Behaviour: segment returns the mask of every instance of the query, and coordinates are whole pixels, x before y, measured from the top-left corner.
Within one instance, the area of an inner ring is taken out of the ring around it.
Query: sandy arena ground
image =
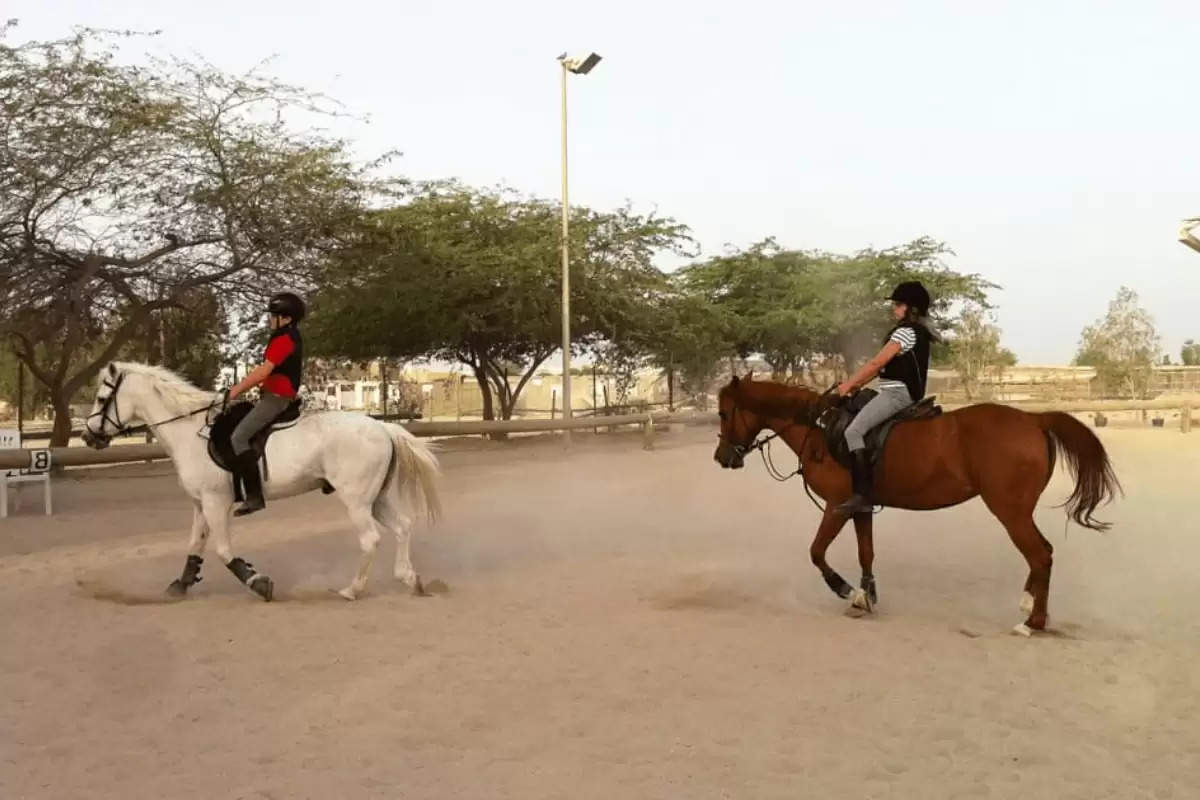
[[[851,620],[807,560],[817,517],[797,482],[775,483],[756,460],[739,473],[722,472],[711,460],[713,429],[673,432],[648,453],[630,436],[585,440],[569,460],[552,441],[454,445],[443,454],[445,521],[415,538],[413,563],[440,593],[416,599],[390,579],[391,541],[382,545],[369,596],[350,604],[327,592],[350,577],[358,548],[337,500],[316,494],[276,504],[235,527],[235,550],[277,580],[277,602],[267,605],[243,590],[210,552],[203,581],[184,602],[166,602],[161,590],[181,569],[191,507],[162,465],[100,470],[58,482],[54,518],[34,516],[37,489],[27,487],[20,515],[0,523],[0,798],[246,798],[805,798],[1193,798],[1200,778],[1200,624],[1195,603],[1200,545],[1196,510],[1200,433],[1110,428],[1102,431],[1128,495],[1101,515],[1117,524],[1109,535],[1063,526],[1067,478],[1059,471],[1037,518],[1057,550],[1050,605],[1053,634],[1027,640],[1009,634],[1027,568],[980,502],[937,513],[884,512],[875,525],[880,606],[875,616]],[[836,569],[857,583],[853,534],[847,529],[830,554]]]

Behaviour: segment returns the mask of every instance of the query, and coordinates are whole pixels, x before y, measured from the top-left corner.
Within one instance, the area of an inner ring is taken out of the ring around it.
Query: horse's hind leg
[[[1032,613],[1035,603],[1035,597],[1033,591],[1034,576],[1032,570],[1026,581],[1019,607],[1022,612],[1028,614]],[[1045,548],[1053,555],[1053,546],[1038,529],[1039,535]]]
[[[1030,567],[1030,573],[1026,582],[1026,594],[1032,594],[1033,601],[1025,626],[1033,630],[1041,630],[1045,628],[1047,621],[1048,592],[1052,568],[1052,548],[1041,535],[1031,517],[1027,519],[1006,525],[1012,540],[1025,557]],[[1022,610],[1028,603],[1023,597]],[[1018,628],[1018,633],[1026,632]]]
[[[1032,509],[1021,510],[997,508],[988,502],[989,507],[1006,528],[1014,544],[1026,559],[1030,569],[1025,585],[1025,593],[1022,598],[1021,610],[1027,613],[1028,617],[1023,625],[1019,625],[1013,630],[1026,635],[1032,630],[1043,630],[1047,622],[1048,593],[1053,559],[1053,548],[1037,528],[1032,516]]]
[[[393,574],[396,579],[402,581],[416,593],[420,595],[423,591],[420,579],[412,564],[410,550],[412,521],[403,511],[397,498],[386,493],[377,501],[374,511],[375,518],[380,525],[393,533],[396,541]]]
[[[378,524],[374,517],[369,502],[346,506],[352,523],[358,531],[360,547],[360,560],[356,575],[349,585],[337,592],[347,600],[354,600],[366,587],[373,558],[381,537],[378,528]]]

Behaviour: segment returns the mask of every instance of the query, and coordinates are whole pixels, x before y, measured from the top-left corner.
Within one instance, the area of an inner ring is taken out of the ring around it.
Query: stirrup
[[[854,493],[851,497],[836,507],[836,511],[845,515],[852,515],[860,513],[874,512],[874,505],[870,499]]]
[[[233,513],[234,516],[244,516],[265,509],[265,502],[260,501],[252,502],[248,497],[239,508],[235,509]]]

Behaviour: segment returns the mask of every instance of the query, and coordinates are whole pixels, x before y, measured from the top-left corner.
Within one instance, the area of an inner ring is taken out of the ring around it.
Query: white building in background
[[[378,380],[335,380],[325,384],[323,393],[325,407],[329,409],[342,410],[370,410],[382,407],[382,382]],[[388,404],[393,407],[403,399],[403,388],[397,380],[405,380],[409,377],[401,373],[396,380],[388,382]]]

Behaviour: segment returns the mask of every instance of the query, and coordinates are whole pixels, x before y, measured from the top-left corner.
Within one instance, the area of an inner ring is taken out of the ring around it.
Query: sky
[[[143,51],[201,56],[223,69],[242,71],[264,62],[275,76],[329,94],[370,121],[339,120],[332,131],[354,140],[363,158],[398,148],[402,174],[419,179],[455,177],[478,186],[502,183],[552,199],[560,192],[559,53],[598,52],[604,59],[588,76],[572,76],[570,87],[570,201],[602,208],[629,202],[688,223],[706,256],[773,236],[784,246],[847,253],[896,245],[926,234],[949,245],[955,270],[978,273],[1003,288],[992,294],[1005,344],[1027,364],[1068,363],[1083,327],[1101,317],[1122,284],[1138,291],[1174,361],[1185,338],[1200,338],[1200,255],[1176,241],[1182,218],[1200,216],[1200,15],[1183,2],[856,2],[540,2],[463,0],[379,2],[108,0],[7,0],[0,15],[21,20],[12,41],[62,36],[74,25],[163,31],[156,40],[123,46],[131,61]]]

